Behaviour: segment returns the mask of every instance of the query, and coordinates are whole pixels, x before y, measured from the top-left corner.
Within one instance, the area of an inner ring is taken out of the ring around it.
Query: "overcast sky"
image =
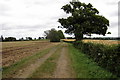
[[[10,36],[19,38],[24,37],[29,37],[38,38],[39,36],[43,36],[44,31],[46,30],[50,30],[51,28],[55,28],[59,30],[61,29],[56,28],[61,25],[57,22],[59,18],[67,17],[66,13],[61,9],[62,6],[68,3],[72,0],[0,0],[0,26],[1,30],[0,31],[0,35],[3,35],[4,37],[8,37]],[[108,31],[109,31],[113,34],[109,35],[105,35],[108,37],[117,37],[118,35],[118,1],[120,0],[79,0],[82,2],[86,3],[90,3],[96,8],[99,10],[100,14],[101,15],[105,16],[110,22],[110,25]],[[67,36],[69,35],[64,34]]]

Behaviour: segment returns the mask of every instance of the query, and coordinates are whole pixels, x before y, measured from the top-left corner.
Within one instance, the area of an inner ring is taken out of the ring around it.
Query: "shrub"
[[[60,42],[60,37],[58,35],[54,34],[55,35],[50,38],[50,42]]]
[[[60,39],[64,39],[65,38],[63,32],[60,30],[58,31],[53,28],[53,29],[45,31],[44,32],[47,39],[50,39],[50,42],[60,42]]]

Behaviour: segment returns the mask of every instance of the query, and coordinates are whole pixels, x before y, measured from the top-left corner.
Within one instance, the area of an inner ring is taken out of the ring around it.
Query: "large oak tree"
[[[79,2],[70,2],[70,3],[63,6],[62,8],[67,14],[71,14],[72,15],[66,18],[62,18],[57,21],[60,22],[62,26],[62,27],[68,29],[65,32],[69,34],[74,34],[76,39],[77,40],[81,40],[83,39],[83,35],[88,35],[88,36],[92,34],[97,34],[105,36],[107,30],[109,25],[109,20],[108,20],[103,16],[99,15],[99,11],[90,4],[91,3],[87,4]]]

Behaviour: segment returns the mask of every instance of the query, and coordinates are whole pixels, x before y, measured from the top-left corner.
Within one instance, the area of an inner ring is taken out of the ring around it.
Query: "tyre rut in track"
[[[55,78],[74,78],[75,76],[74,72],[71,66],[71,64],[72,66],[71,61],[69,57],[68,50],[68,44],[64,43],[63,42],[63,47],[61,51],[60,56],[58,60],[56,69],[54,75]]]

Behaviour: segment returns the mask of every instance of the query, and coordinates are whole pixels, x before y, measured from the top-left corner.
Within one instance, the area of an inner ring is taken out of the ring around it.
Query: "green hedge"
[[[80,42],[82,41],[78,41],[73,43],[75,47],[79,49],[84,53],[90,56],[91,59],[92,57],[94,61],[98,63],[98,65],[108,70],[114,74],[116,74],[119,78],[120,76],[120,44],[118,45],[111,46],[107,46],[102,44],[86,43]]]

